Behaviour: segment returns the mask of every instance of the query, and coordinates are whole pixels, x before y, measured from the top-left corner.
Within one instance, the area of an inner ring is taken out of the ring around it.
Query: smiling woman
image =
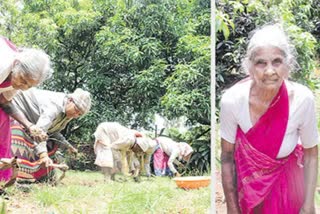
[[[252,56],[251,64],[249,72],[252,77],[255,78],[255,82],[257,82],[257,87],[270,85],[277,89],[282,82],[282,80],[287,78],[289,71],[287,66],[284,61],[285,57],[283,56],[283,52],[278,48],[269,46],[265,46],[267,47],[257,49],[253,57]]]
[[[295,61],[293,49],[280,25],[268,25],[255,31],[250,40],[246,56],[243,62],[243,69],[249,73],[249,78],[241,81],[225,92],[221,100],[221,110],[220,114],[221,128],[221,144],[222,182],[227,204],[228,213],[314,213],[314,194],[316,185],[317,169],[317,149],[318,137],[314,98],[312,92],[306,87],[288,80],[289,73],[294,69]]]

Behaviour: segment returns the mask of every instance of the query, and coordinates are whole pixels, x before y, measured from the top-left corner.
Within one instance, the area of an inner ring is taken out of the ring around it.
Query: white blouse
[[[277,158],[282,158],[288,156],[293,151],[297,144],[301,141],[303,148],[311,148],[318,144],[318,136],[316,115],[314,97],[311,91],[306,87],[300,84],[288,81],[285,81],[289,97],[289,119],[284,139],[281,145]],[[249,98],[250,88],[252,81],[250,80],[235,85],[226,91],[223,95],[221,100],[220,123],[220,131],[221,137],[228,142],[234,144],[238,124],[245,134],[253,126],[250,119],[249,102]]]

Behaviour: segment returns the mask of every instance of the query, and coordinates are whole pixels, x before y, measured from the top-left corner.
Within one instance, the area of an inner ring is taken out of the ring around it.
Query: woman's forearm
[[[227,141],[222,138],[221,141],[221,156],[222,178],[222,183],[227,205],[227,213],[230,214],[240,214],[240,208],[238,202],[238,196],[236,178],[236,173],[234,157],[235,145]]]
[[[315,206],[314,197],[317,183],[318,165],[318,148],[316,145],[315,147],[308,149],[304,149],[304,164],[305,194],[305,198],[304,203],[302,209],[303,210],[309,213],[310,213],[314,212]]]
[[[21,124],[26,128],[27,128],[33,124],[26,118],[24,114],[11,103],[11,101],[6,101],[2,94],[0,97],[0,107],[9,115]]]
[[[18,111],[19,112],[14,112],[16,113],[9,115],[21,124],[26,128],[28,129],[32,124],[33,126],[33,123],[32,123],[26,118],[24,114]]]
[[[236,176],[235,165],[233,155],[233,153],[229,152],[222,152],[221,154],[222,174],[222,183],[224,192],[226,199],[228,213],[240,213],[240,209],[238,203],[238,198],[236,180]]]

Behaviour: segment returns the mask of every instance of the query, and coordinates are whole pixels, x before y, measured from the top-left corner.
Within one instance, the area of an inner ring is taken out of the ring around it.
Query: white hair
[[[152,145],[152,141],[154,141],[150,138],[146,136],[142,136],[144,137],[138,137],[136,138],[136,142],[142,150],[144,152],[146,152]]]
[[[16,58],[18,61],[16,65],[14,67],[13,72],[19,72],[23,74],[25,76],[32,79],[37,81],[39,84],[50,77],[53,72],[53,70],[51,67],[51,63],[50,58],[43,50],[31,48],[23,48],[19,53],[18,51],[17,56]]]
[[[89,92],[81,89],[79,88],[77,88],[73,93],[69,95],[73,100],[75,104],[83,114],[84,114],[88,113],[91,107],[91,96]]]
[[[271,46],[279,48],[283,53],[284,58],[285,56],[285,61],[289,67],[289,72],[292,72],[297,66],[295,54],[296,52],[294,46],[290,44],[289,39],[280,24],[275,24],[271,25],[266,25],[261,28],[254,31],[250,39],[246,55],[242,63],[242,67],[245,72],[248,73],[250,64],[255,55],[257,49],[262,47]]]
[[[183,157],[184,157],[190,154],[191,153],[193,153],[193,149],[192,148],[188,143],[184,142],[179,142],[178,145],[180,151],[180,155]]]

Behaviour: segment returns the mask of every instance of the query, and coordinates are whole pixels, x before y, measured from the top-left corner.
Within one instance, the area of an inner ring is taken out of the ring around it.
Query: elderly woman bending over
[[[11,154],[10,150],[11,138],[10,123],[8,113],[5,113],[8,105],[19,89],[20,90],[25,90],[29,88],[40,84],[51,75],[52,71],[49,56],[41,50],[33,49],[24,49],[19,51],[14,44],[4,37],[0,37],[0,109],[0,158],[10,158]],[[4,170],[0,170],[0,180],[9,180],[12,173],[12,169],[8,169]],[[3,164],[0,160],[0,168],[4,167]]]
[[[187,162],[189,161],[193,151],[192,147],[188,144],[184,142],[176,142],[171,139],[167,137],[157,137],[155,140],[158,145],[158,147],[154,153],[153,156],[153,164],[156,177],[157,176],[171,175],[171,173],[176,176],[180,177],[181,176],[174,166],[174,163],[178,165],[182,165],[181,164],[177,159],[177,157],[180,161],[183,160]]]
[[[52,161],[57,164],[56,152],[60,146],[67,148],[71,152],[78,152],[65,138],[60,132],[62,131],[71,120],[86,114],[90,110],[91,104],[91,100],[90,93],[81,89],[76,89],[73,93],[68,94],[32,88],[24,92],[18,93],[11,103],[11,114],[21,119],[21,123],[11,120],[12,141],[11,150],[13,155],[18,157],[19,170],[18,177],[19,180],[32,182],[45,180],[52,177],[54,173],[53,167],[45,167],[42,163],[47,166],[52,165]],[[37,141],[33,141],[30,135]],[[37,132],[37,128],[42,131]]]
[[[142,136],[142,134],[135,130],[129,129],[116,122],[106,122],[99,124],[94,134],[95,136],[95,141],[94,148],[96,156],[95,164],[101,167],[101,169],[105,177],[105,180],[114,180],[114,176],[116,172],[120,169],[123,174],[129,173],[128,164],[130,168],[130,171],[134,173],[134,178],[137,182],[138,178],[140,165],[135,156],[134,153],[137,152],[136,148],[141,148],[137,145],[139,145],[143,148],[142,151],[145,155],[144,160],[145,167],[147,175],[151,176],[150,175],[150,162],[151,156],[155,149],[157,144],[153,143],[149,144],[148,138]],[[139,153],[141,151],[138,149]]]
[[[293,49],[281,27],[277,25],[268,25],[256,31],[250,40],[246,56],[243,62],[244,69],[249,73],[250,77],[238,83],[226,91],[222,98],[220,115],[221,125],[221,143],[222,181],[227,204],[228,213],[315,213],[314,198],[317,176],[318,162],[318,137],[314,98],[313,94],[306,86],[287,80],[295,62],[292,51]]]
[[[94,163],[100,167],[102,172],[104,176],[105,181],[115,180],[115,173],[120,170],[123,174],[127,174],[129,172],[128,167],[126,156],[126,152],[130,148],[125,148],[122,156],[119,152],[112,149],[112,144],[116,141],[121,138],[125,138],[125,141],[129,141],[135,137],[135,131],[127,128],[115,122],[104,122],[99,124],[94,134],[95,138],[94,146],[94,150],[96,158]]]

